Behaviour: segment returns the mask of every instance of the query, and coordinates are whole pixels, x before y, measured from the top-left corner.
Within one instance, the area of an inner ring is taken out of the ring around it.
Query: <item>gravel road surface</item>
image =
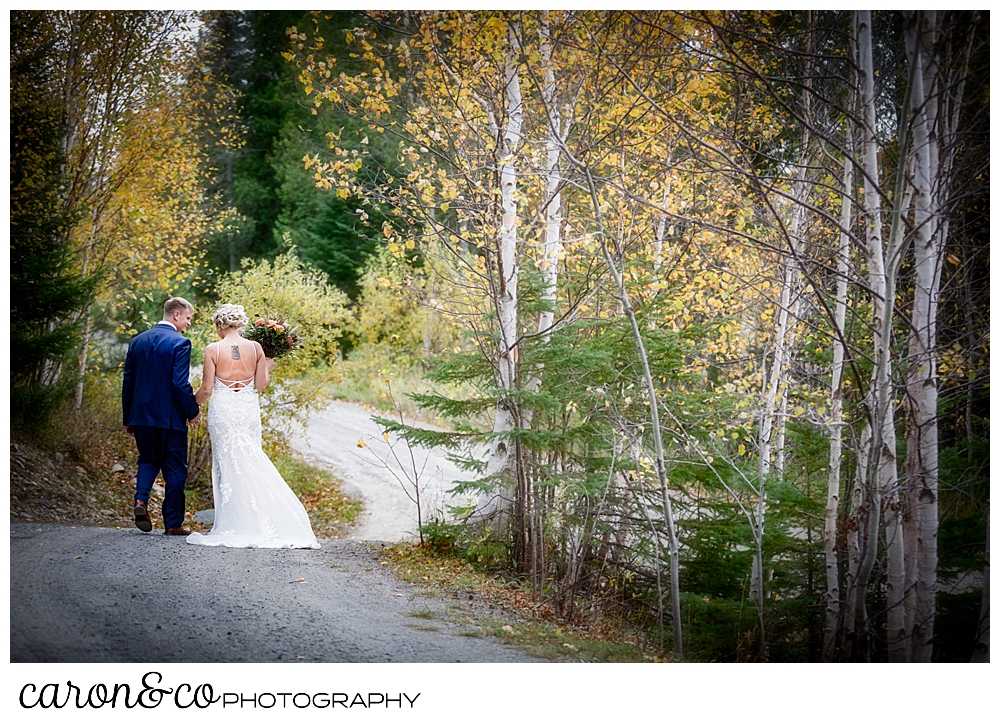
[[[416,506],[407,494],[414,492],[408,481],[400,482],[407,474],[413,479],[408,449],[391,434],[389,442],[383,440],[381,429],[369,418],[371,413],[358,404],[333,400],[325,409],[310,416],[304,430],[293,436],[293,446],[312,461],[331,470],[346,483],[343,491],[363,502],[364,510],[358,525],[348,536],[352,539],[396,542],[405,539],[414,539],[417,533]],[[468,505],[473,498],[453,496],[447,492],[457,480],[470,479],[471,475],[450,462],[441,451],[414,448],[413,452],[419,474],[422,518],[426,521],[434,516],[441,517],[448,506]],[[402,466],[391,455],[390,444],[394,447]],[[367,446],[360,448],[356,445],[360,439]]]
[[[415,587],[394,577],[376,558],[377,544],[352,540],[323,541],[321,550],[272,550],[213,548],[188,545],[182,538],[128,529],[12,523],[10,527],[10,662],[478,662],[528,662],[534,660],[489,637],[478,638],[472,620],[487,611],[477,600],[423,596]]]
[[[525,662],[533,660],[492,638],[480,638],[472,620],[490,612],[475,600],[434,598],[395,578],[376,558],[380,544],[416,537],[416,506],[395,474],[406,477],[390,452],[391,444],[407,466],[410,453],[392,437],[387,442],[362,405],[336,401],[312,416],[292,444],[314,462],[330,469],[345,482],[344,492],[362,500],[365,512],[347,540],[321,540],[322,550],[270,550],[215,548],[187,545],[184,539],[124,528],[15,523],[10,524],[11,662]],[[467,475],[437,452],[415,449],[424,519],[468,500],[451,496],[446,490]]]

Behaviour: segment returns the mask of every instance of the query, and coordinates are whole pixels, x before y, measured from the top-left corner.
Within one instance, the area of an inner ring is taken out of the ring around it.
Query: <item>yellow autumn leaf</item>
[[[366,447],[366,446],[365,442],[361,439],[359,439],[356,444],[357,448],[362,448]]]

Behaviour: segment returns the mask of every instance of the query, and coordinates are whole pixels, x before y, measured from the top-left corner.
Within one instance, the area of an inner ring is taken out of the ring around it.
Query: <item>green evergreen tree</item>
[[[15,426],[22,423],[40,424],[64,391],[62,365],[78,342],[78,323],[73,317],[91,297],[91,286],[78,275],[66,232],[72,220],[61,202],[63,157],[60,151],[61,130],[59,109],[53,104],[49,62],[53,34],[42,32],[46,14],[39,11],[11,11],[10,205],[11,209],[10,244],[10,297],[12,336],[11,361],[11,411]]]
[[[318,112],[303,103],[294,67],[281,56],[288,46],[287,29],[315,22],[332,47],[343,43],[344,33],[362,20],[355,12],[333,12],[317,15],[299,11],[218,11],[208,15],[202,40],[204,56],[216,79],[237,94],[234,123],[240,127],[241,146],[216,149],[212,156],[211,191],[238,214],[208,243],[215,267],[235,271],[241,258],[270,259],[281,251],[286,234],[297,247],[303,260],[325,272],[331,282],[354,298],[360,290],[358,278],[367,258],[376,248],[383,217],[375,213],[363,221],[356,210],[363,204],[357,199],[344,199],[317,187],[311,172],[304,168],[302,159],[327,147],[326,132],[360,132],[358,120],[325,108]]]

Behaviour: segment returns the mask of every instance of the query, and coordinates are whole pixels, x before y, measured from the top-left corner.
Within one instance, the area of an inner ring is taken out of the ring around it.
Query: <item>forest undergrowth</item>
[[[621,601],[601,595],[581,606],[581,612],[571,617],[560,616],[551,599],[539,599],[515,576],[495,565],[489,566],[471,562],[469,550],[450,543],[444,527],[433,524],[424,544],[401,543],[383,548],[381,554],[383,560],[400,578],[416,585],[420,594],[438,598],[478,600],[488,605],[490,614],[473,621],[482,635],[493,636],[532,655],[553,661],[572,660],[587,662],[673,662],[673,657],[662,652],[648,634],[635,624],[635,611]]]

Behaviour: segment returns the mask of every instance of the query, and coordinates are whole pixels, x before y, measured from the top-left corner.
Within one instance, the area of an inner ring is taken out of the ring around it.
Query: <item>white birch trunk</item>
[[[867,528],[866,495],[870,487],[868,481],[868,472],[871,448],[871,426],[865,424],[856,451],[855,480],[848,519],[846,535],[847,561],[847,572],[845,578],[845,595],[844,616],[841,634],[841,654],[843,659],[847,660],[851,659],[857,631],[864,622],[865,609],[864,602],[864,592],[858,585],[864,562],[865,541],[863,537]]]
[[[545,227],[542,267],[544,282],[543,298],[549,306],[539,314],[538,333],[545,333],[552,327],[557,293],[558,271],[561,247],[560,237],[562,218],[559,163],[560,157],[561,119],[552,54],[551,31],[547,16],[543,14],[541,24],[542,43],[541,52],[546,74],[545,80],[544,97],[549,117],[547,140],[545,173],[547,186],[547,201],[544,213]]]
[[[793,258],[789,256],[784,260],[782,283],[778,304],[778,312],[772,361],[770,368],[766,370],[758,433],[758,491],[754,522],[754,554],[751,571],[750,596],[757,608],[761,639],[760,644],[761,660],[766,660],[766,642],[764,624],[763,538],[766,512],[766,482],[771,473],[773,440],[775,436],[777,416],[780,410],[783,387],[781,383],[786,378],[786,356],[790,309],[795,272]]]
[[[888,562],[887,599],[887,620],[890,660],[902,661],[905,657],[904,572],[903,535],[896,464],[896,444],[890,371],[891,329],[895,298],[894,249],[892,240],[888,250],[884,249],[881,207],[878,184],[879,170],[877,151],[871,11],[858,11],[859,68],[862,79],[862,102],[864,161],[864,213],[873,309],[873,335],[876,357],[871,394],[873,433],[874,476],[871,482],[869,521],[865,558],[859,578],[859,596],[865,593],[877,550],[878,506],[884,499],[886,516],[885,533]]]
[[[493,431],[495,437],[491,445],[486,472],[487,476],[501,475],[509,472],[512,458],[510,438],[502,436],[516,428],[514,401],[503,392],[515,389],[517,360],[518,280],[517,237],[518,227],[516,154],[520,143],[523,112],[519,75],[521,48],[515,26],[512,22],[508,32],[508,48],[505,67],[507,120],[500,152],[501,204],[501,223],[498,262],[499,283],[496,302],[499,324],[497,364],[501,395],[498,401]],[[495,529],[499,528],[513,503],[512,488],[506,485],[499,493],[481,495],[476,515],[496,521]]]
[[[787,384],[793,349],[796,337],[794,326],[801,304],[801,287],[798,258],[803,245],[802,233],[805,226],[806,176],[806,158],[809,139],[807,130],[803,135],[803,158],[797,175],[794,204],[789,232],[790,254],[784,259],[782,285],[779,298],[772,365],[766,375],[766,383],[759,425],[758,452],[758,494],[755,518],[755,557],[752,564],[750,594],[758,608],[761,627],[761,657],[766,660],[766,643],[764,639],[763,617],[765,570],[762,545],[766,513],[766,481],[773,472],[783,477],[785,469],[785,424],[788,409]]]
[[[949,76],[953,69],[942,67],[944,58],[939,49],[943,36],[939,14],[934,11],[904,12],[907,55],[913,70],[911,100],[914,155],[914,295],[910,327],[907,386],[908,411],[906,472],[907,552],[907,631],[913,641],[911,658],[915,663],[932,661],[937,559],[938,508],[937,341],[936,325],[941,273],[948,236],[947,208],[950,195],[951,171],[972,37],[971,31],[954,78]]]
[[[83,327],[81,333],[81,348],[78,360],[77,379],[75,384],[73,409],[78,415],[82,410],[84,388],[92,326],[92,320],[90,314],[90,304],[88,303],[80,313],[84,318]],[[95,209],[92,220],[93,225],[90,236],[90,244],[83,251],[82,258],[81,275],[85,280],[89,272],[90,258],[90,249],[96,243],[97,225],[99,221],[98,215]]]
[[[662,263],[667,226],[667,215],[666,210],[670,197],[672,185],[672,178],[668,178],[665,183],[660,206],[663,210],[658,216],[654,227],[653,266],[653,276],[654,294],[658,294],[663,285],[660,279],[660,271]],[[648,322],[648,329],[655,330],[657,322],[655,318],[650,318]]]
[[[762,547],[766,512],[766,484],[773,468],[782,477],[785,471],[785,434],[788,406],[787,387],[795,338],[794,325],[802,305],[799,261],[806,225],[807,169],[810,152],[810,132],[807,122],[802,129],[800,161],[795,183],[791,222],[788,234],[789,252],[784,262],[772,364],[767,379],[759,426],[758,459],[758,496],[755,517],[755,556],[752,564],[750,593],[757,606],[761,633],[760,649],[761,661],[767,661],[767,650],[764,623],[765,573]],[[809,35],[807,39],[807,51],[803,67],[804,80],[802,98],[804,118],[810,116],[814,37],[814,16],[810,10],[808,14]]]
[[[826,612],[824,628],[823,659],[828,662],[833,659],[840,615],[840,590],[837,547],[837,516],[840,498],[840,483],[843,435],[843,382],[845,350],[843,340],[846,322],[847,276],[849,269],[850,238],[849,233],[852,215],[853,163],[848,152],[844,161],[842,208],[840,221],[841,229],[837,254],[837,288],[835,306],[833,353],[830,394],[831,406],[828,426],[830,435],[827,498],[824,514],[824,529],[823,533],[826,579]],[[847,149],[853,148],[853,134],[849,123],[847,129]]]
[[[543,281],[542,297],[547,307],[538,314],[537,333],[543,336],[552,328],[556,303],[561,242],[561,231],[562,215],[560,181],[561,117],[559,108],[554,66],[552,58],[551,30],[547,14],[543,12],[540,22],[541,45],[540,49],[545,75],[543,97],[548,117],[545,170],[546,186],[546,200],[543,212],[544,232],[540,262]],[[534,393],[540,388],[542,368],[536,366],[524,387]]]
[[[73,409],[75,413],[79,414],[82,410],[85,377],[87,366],[90,339],[91,337],[91,318],[88,311],[85,317],[83,327],[81,334],[82,339],[77,371],[78,377],[75,384]]]
[[[906,634],[911,637],[911,660],[922,661],[923,652],[932,653],[932,640],[927,631],[933,631],[933,589],[923,589],[922,572],[933,580],[936,571],[937,485],[937,402],[935,345],[936,341],[936,279],[940,258],[932,185],[937,169],[936,143],[931,138],[942,130],[936,127],[936,97],[931,78],[925,77],[927,30],[923,13],[907,13],[906,38],[908,61],[913,67],[911,101],[914,166],[914,293],[907,364],[907,440],[905,508],[906,534]],[[930,561],[931,571],[918,570],[918,561]],[[924,609],[929,599],[930,609]]]
[[[788,410],[788,403],[787,382],[789,375],[790,359],[786,359],[786,367],[783,382],[786,382],[786,388],[780,395],[780,405],[777,413],[774,450],[774,460],[772,472],[780,479],[784,479],[786,468],[786,437]]]
[[[672,178],[668,178],[665,183],[660,206],[664,211],[658,215],[654,231],[654,244],[653,263],[654,277],[658,282],[659,278],[658,273],[662,265],[663,249],[667,226],[667,214],[665,210],[670,199],[672,184]]]
[[[545,174],[547,194],[543,211],[544,232],[539,263],[543,281],[542,297],[546,303],[546,308],[539,312],[536,330],[540,337],[540,343],[546,343],[555,318],[554,311],[557,299],[558,272],[561,247],[560,239],[562,218],[559,164],[561,151],[561,122],[552,52],[551,34],[548,14],[543,12],[540,18],[540,52],[545,73],[545,79],[542,91],[548,121],[547,128]],[[534,364],[527,370],[524,390],[533,393],[540,390],[544,368],[542,364]],[[521,426],[525,429],[530,428],[533,414],[530,408],[521,410]],[[583,561],[582,553],[577,564],[571,564],[574,575]],[[576,530],[570,533],[584,539],[584,530]],[[575,584],[576,578],[570,576],[571,584]],[[536,514],[542,514],[536,505]],[[541,530],[540,519],[536,529]],[[543,585],[539,579],[538,590]]]

